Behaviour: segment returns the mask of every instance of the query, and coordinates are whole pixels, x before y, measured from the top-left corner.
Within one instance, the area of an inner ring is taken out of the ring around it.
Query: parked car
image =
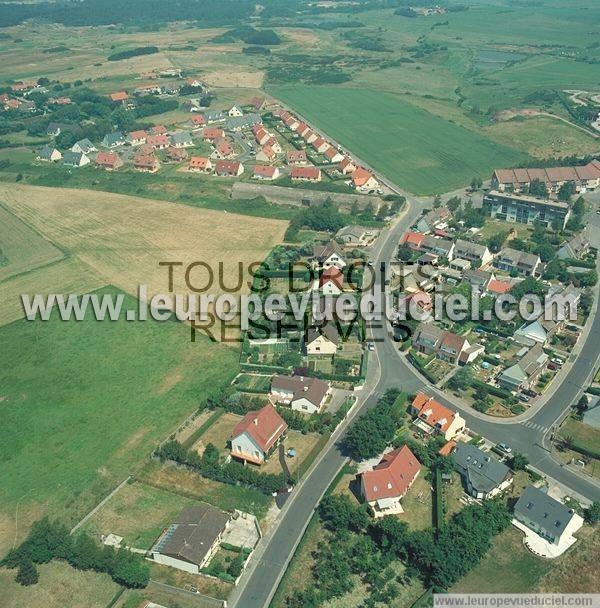
[[[522,393],[518,395],[518,399],[523,402],[526,403],[527,403],[530,401],[530,397]]]
[[[565,362],[561,359],[557,357],[555,357],[551,359],[551,362],[559,366],[562,366],[564,363]]]
[[[535,391],[531,389],[525,389],[521,392],[526,395],[530,397],[537,397],[538,395],[539,394]]]
[[[375,344],[373,342],[369,342],[367,345],[368,350],[370,351],[374,351],[375,349]]]
[[[499,449],[507,454],[509,454],[512,452],[512,448],[506,444],[504,443],[500,443],[496,445]]]

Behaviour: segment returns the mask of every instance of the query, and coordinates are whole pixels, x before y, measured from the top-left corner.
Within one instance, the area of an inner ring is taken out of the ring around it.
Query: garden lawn
[[[125,322],[124,311],[137,305],[133,298],[125,296],[121,321],[97,322],[88,317],[80,322],[62,322],[55,313],[48,322],[20,320],[0,328],[0,555],[11,545],[15,536],[15,511],[18,503],[18,539],[24,536],[31,521],[47,513],[73,524],[149,456],[154,447],[187,415],[196,409],[204,397],[229,383],[236,369],[237,352],[229,347],[212,343],[203,337],[191,343],[189,328],[177,322]],[[106,288],[97,293],[118,292],[113,288]]]
[[[406,190],[422,195],[446,192],[467,185],[475,174],[487,179],[495,167],[511,166],[525,159],[525,154],[509,147],[491,141],[473,131],[449,122],[402,100],[396,95],[369,89],[297,85],[273,86],[270,92],[347,148],[360,159]]]

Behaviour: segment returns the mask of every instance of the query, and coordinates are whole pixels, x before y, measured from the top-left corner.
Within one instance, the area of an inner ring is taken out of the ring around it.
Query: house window
[[[302,409],[304,410],[308,410],[308,407],[305,403],[303,406],[302,404]]]

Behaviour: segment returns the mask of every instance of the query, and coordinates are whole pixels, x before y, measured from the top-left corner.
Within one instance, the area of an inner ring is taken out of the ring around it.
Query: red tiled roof
[[[421,392],[418,392],[413,401],[412,406],[417,412],[417,416],[433,427],[438,426],[443,433],[447,430],[454,417],[454,412],[453,412],[432,398]]]
[[[305,150],[294,150],[292,151],[288,151],[286,155],[286,159],[288,163],[301,162],[307,162],[307,156]]]
[[[345,169],[346,167],[350,165],[354,166],[352,159],[346,156],[340,163],[340,165],[341,169]]]
[[[137,130],[129,133],[131,139],[136,140],[146,139],[148,136],[145,130]]]
[[[261,150],[264,155],[270,160],[276,157],[276,154],[270,145],[264,145]]]
[[[364,185],[373,177],[371,173],[363,168],[359,166],[352,174],[352,179],[355,186],[359,187]]]
[[[449,456],[457,445],[456,441],[450,439],[447,443],[438,450],[438,454],[442,456]]]
[[[291,178],[302,179],[310,179],[319,180],[321,172],[319,168],[313,166],[305,167],[296,166],[291,168],[290,174]]]
[[[144,154],[140,154],[135,157],[133,162],[135,167],[148,168],[155,168],[158,163],[158,159],[152,155]]]
[[[241,421],[237,424],[232,433],[232,439],[245,432],[249,435],[263,452],[267,452],[278,440],[287,428],[287,424],[272,405],[269,403],[257,411],[251,411],[247,413]]]
[[[253,174],[256,176],[272,178],[275,174],[277,168],[272,166],[266,165],[256,165],[254,168]]]
[[[215,147],[219,154],[226,156],[232,154],[234,150],[232,145],[228,139],[222,138],[215,142]]]
[[[420,247],[425,237],[422,233],[412,232],[408,231],[410,232],[406,232],[403,238],[402,243],[416,246],[416,247]]]
[[[155,135],[166,134],[167,130],[165,126],[163,125],[154,125],[151,130]]]
[[[488,284],[487,290],[491,292],[499,294],[503,294],[509,292],[512,286],[509,282],[501,281],[495,279],[491,279]]]
[[[112,101],[124,101],[130,98],[126,91],[118,91],[120,92],[115,92],[110,94],[110,97]]]
[[[117,154],[110,152],[104,152],[102,151],[97,154],[96,160],[96,164],[102,166],[113,167],[117,165],[119,161],[119,158]]]
[[[421,469],[421,465],[408,446],[404,445],[385,455],[380,462],[373,470],[364,472],[362,478],[365,497],[368,502],[388,498],[398,497],[402,498],[406,493]]]
[[[330,281],[334,283],[339,289],[342,289],[343,283],[343,272],[333,265],[322,273],[319,282],[319,286],[321,287]]]
[[[197,156],[190,157],[188,168],[193,168],[205,170],[211,166],[211,162],[209,158]]]
[[[237,175],[238,172],[241,165],[240,161],[236,161],[218,160],[215,165],[215,169],[217,173],[223,173],[233,175]]]
[[[164,134],[159,134],[157,135],[151,135],[147,137],[147,144],[151,146],[168,146],[170,143],[169,137]]]
[[[191,118],[191,120],[194,124],[201,125],[205,124],[205,120],[204,116],[200,115],[193,115]]]
[[[203,139],[219,139],[224,137],[224,133],[223,129],[207,127],[203,131]]]
[[[462,349],[466,341],[467,340],[463,337],[450,331],[446,331],[440,345],[441,347],[445,347],[453,350],[459,353]]]

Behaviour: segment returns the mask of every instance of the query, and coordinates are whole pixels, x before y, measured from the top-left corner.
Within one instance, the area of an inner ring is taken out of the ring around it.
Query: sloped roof
[[[524,491],[514,507],[514,511],[516,518],[522,520],[533,521],[541,529],[545,531],[547,535],[552,537],[561,535],[574,516],[574,511],[570,508],[551,497],[539,489],[531,485],[526,487]]]
[[[422,392],[418,392],[413,401],[412,406],[417,412],[418,417],[423,420],[432,427],[437,427],[444,432],[448,429],[456,414],[431,397]]]
[[[272,380],[271,387],[271,391],[278,392],[284,391],[293,393],[293,400],[305,398],[316,406],[320,406],[329,389],[329,384],[322,380],[316,378],[301,376],[295,376],[275,375]]]
[[[283,419],[272,404],[269,403],[259,410],[248,412],[241,421],[237,424],[232,433],[232,439],[246,432],[254,441],[260,449],[266,452],[272,447],[287,428],[287,425]]]
[[[421,465],[408,446],[404,445],[385,455],[380,462],[371,471],[367,471],[362,474],[362,478],[365,497],[368,502],[395,497],[403,497],[421,469]]]
[[[307,339],[306,343],[309,344],[311,343],[320,336],[323,336],[333,343],[337,346],[340,341],[340,336],[338,331],[334,324],[328,323],[321,326],[313,327],[309,328],[307,332]]]
[[[511,475],[510,469],[505,465],[489,454],[483,452],[478,448],[472,444],[460,443],[456,446],[453,456],[456,467],[461,474],[465,475],[470,485],[478,492],[488,493],[495,489]]]

